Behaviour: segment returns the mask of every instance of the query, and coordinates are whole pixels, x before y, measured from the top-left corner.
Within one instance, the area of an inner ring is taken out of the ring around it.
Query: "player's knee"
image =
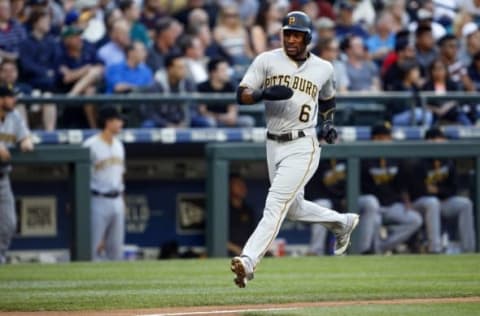
[[[422,216],[418,213],[414,211],[411,211],[410,218],[411,225],[416,229],[418,229],[422,226],[423,222]]]
[[[359,201],[359,208],[360,214],[364,214],[364,215],[377,213],[379,211],[380,205],[378,200],[375,196],[371,195],[365,195],[367,196],[362,196]]]
[[[428,197],[426,200],[426,208],[428,212],[433,213],[440,213],[440,202],[438,198],[436,197]]]

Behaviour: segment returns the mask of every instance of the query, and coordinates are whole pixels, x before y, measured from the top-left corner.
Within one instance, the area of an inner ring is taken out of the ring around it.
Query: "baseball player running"
[[[308,52],[306,48],[312,37],[311,21],[304,12],[294,11],[287,14],[283,22],[283,48],[277,49],[260,54],[253,62],[247,71],[237,90],[237,99],[240,104],[254,104],[264,99],[266,112],[267,134],[266,150],[269,176],[271,184],[267,197],[262,219],[245,245],[241,256],[234,257],[231,262],[231,270],[236,276],[234,280],[235,284],[242,288],[246,286],[247,281],[253,279],[253,272],[277,235],[281,225],[286,216],[293,220],[317,223],[322,223],[336,235],[337,242],[334,254],[343,254],[349,245],[351,233],[358,223],[359,219],[358,215],[352,213],[342,214],[308,201],[304,200],[304,187],[318,168],[321,149],[316,134],[317,115],[319,111],[323,118],[321,135],[326,142],[333,143],[337,135],[333,122],[335,106],[335,86],[332,64]]]
[[[0,86],[0,264],[6,263],[6,252],[14,235],[16,228],[16,218],[14,197],[11,188],[9,176],[11,169],[10,160],[11,158],[9,148],[19,144],[22,151],[32,151],[34,147],[30,137],[30,132],[22,116],[14,109],[16,101],[14,91],[11,86]]]
[[[84,142],[84,147],[89,147],[92,166],[91,169],[91,182],[90,187],[92,195],[91,205],[92,253],[93,260],[100,260],[104,259],[113,260],[121,260],[123,256],[125,211],[123,198],[124,184],[123,177],[125,170],[125,150],[123,145],[115,136],[120,133],[123,125],[123,121],[120,115],[115,108],[111,107],[100,109],[99,118],[99,125],[102,130],[101,132],[89,138]]]

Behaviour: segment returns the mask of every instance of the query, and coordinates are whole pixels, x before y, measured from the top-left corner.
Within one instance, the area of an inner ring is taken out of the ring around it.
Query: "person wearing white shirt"
[[[99,125],[102,130],[97,134],[92,136],[85,141],[83,146],[90,149],[91,169],[91,177],[90,188],[92,197],[91,202],[91,224],[92,260],[121,260],[123,256],[123,250],[125,231],[125,206],[123,197],[124,187],[123,176],[125,172],[125,150],[123,144],[115,137],[120,133],[123,126],[123,119],[115,108],[108,107],[100,110],[99,117]]]

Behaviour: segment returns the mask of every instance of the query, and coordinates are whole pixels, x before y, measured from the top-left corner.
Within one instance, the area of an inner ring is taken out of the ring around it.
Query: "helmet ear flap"
[[[312,34],[310,32],[306,32],[305,35],[305,45],[309,45],[312,39]]]

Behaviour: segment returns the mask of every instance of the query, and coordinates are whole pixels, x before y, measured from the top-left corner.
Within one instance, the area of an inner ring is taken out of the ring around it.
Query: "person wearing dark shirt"
[[[64,28],[62,32],[62,41],[59,45],[59,51],[58,58],[56,62],[59,80],[59,91],[74,96],[87,96],[96,94],[98,85],[103,76],[104,67],[102,62],[98,57],[94,46],[81,38],[82,30],[72,25]],[[96,128],[96,114],[94,105],[87,104],[82,107],[64,107],[62,123],[64,128]]]
[[[473,208],[473,204],[470,199],[457,193],[458,184],[457,173],[454,162],[450,159],[441,159],[431,158],[417,161],[413,168],[415,176],[410,178],[412,182],[410,191],[412,198],[415,198],[414,206],[420,203],[424,204],[426,208],[433,210],[432,215],[425,219],[430,252],[438,253],[441,252],[441,218],[449,220],[453,219],[457,221],[457,233],[459,237],[462,252],[474,252],[476,248],[475,238]],[[430,128],[426,133],[425,138],[430,141],[435,142],[445,142],[447,139],[444,134],[438,127]]]
[[[155,33],[153,37],[153,42],[151,47],[149,48],[146,63],[151,70],[155,73],[159,70],[163,70],[165,62],[165,56],[179,53],[179,49],[176,43],[178,38],[179,34],[176,29],[175,23],[179,23],[172,18],[168,17],[164,17],[159,20],[155,27]]]
[[[235,126],[242,127],[250,127],[254,125],[254,121],[253,117],[247,115],[241,116],[238,115],[238,108],[236,104],[218,105],[213,105],[201,104],[198,108],[198,114],[192,118],[192,126],[207,127]],[[208,80],[198,85],[197,90],[203,93],[234,93],[235,89],[230,81],[230,77],[228,72],[229,66],[225,59],[213,59],[207,65],[209,76]]]
[[[362,38],[365,42],[369,37],[369,33],[360,25],[354,23],[353,18],[353,11],[355,7],[352,3],[346,0],[342,0],[339,5],[339,10],[335,28],[336,36],[340,41],[347,35],[354,36],[358,36]]]
[[[26,37],[26,33],[23,27],[16,21],[12,18],[10,0],[0,0],[0,59],[9,59],[14,60],[19,57],[19,50],[20,44]]]
[[[242,248],[255,228],[255,216],[253,208],[245,201],[248,192],[246,184],[243,178],[238,175],[231,175],[230,180],[230,204],[229,227],[229,237],[227,247],[230,256],[236,256],[241,254]]]
[[[32,93],[32,88],[27,84],[18,81],[18,68],[16,62],[12,60],[4,59],[0,64],[0,85],[12,87],[16,97],[19,97],[29,95]],[[16,103],[16,109],[22,116],[25,121],[27,126],[29,125],[27,108],[25,105]]]
[[[420,68],[416,61],[413,60],[404,62],[400,66],[401,76],[400,81],[396,81],[392,89],[394,91],[402,91],[409,92],[413,95],[409,103],[404,100],[392,100],[388,107],[389,113],[394,126],[405,126],[413,124],[430,126],[432,124],[433,116],[432,112],[423,108],[422,105],[419,94],[420,79]]]
[[[375,252],[383,252],[395,249],[399,245],[408,240],[422,226],[422,218],[419,213],[413,210],[408,194],[408,184],[404,177],[407,173],[403,165],[398,160],[392,159],[380,158],[378,159],[370,159],[362,161],[361,168],[361,190],[363,194],[368,194],[377,198],[380,206],[379,210],[382,222],[387,228],[388,232],[388,236],[385,240],[375,239]],[[390,123],[387,122],[375,125],[372,129],[372,140],[376,142],[389,142],[392,140]]]
[[[406,63],[412,63],[415,59],[416,53],[414,43],[409,38],[409,37],[401,33],[396,39],[395,45],[395,49],[396,59],[390,66],[384,68],[382,80],[383,80],[383,90],[387,91],[391,91],[396,88],[403,77],[403,73],[402,66]],[[384,59],[384,63],[388,62],[388,59]]]
[[[427,108],[434,114],[434,123],[459,123],[466,126],[472,125],[472,123],[466,114],[460,107],[457,101],[453,100],[445,101],[428,100]],[[438,95],[446,94],[450,91],[458,91],[458,84],[449,79],[447,67],[442,60],[438,59],[433,61],[428,70],[428,81],[423,85],[422,90],[425,91],[433,91]]]
[[[153,86],[140,90],[144,92],[167,93],[182,93],[195,92],[196,88],[195,84],[187,78],[187,72],[185,58],[179,54],[166,55],[165,62],[165,70],[157,73],[155,77],[156,81]],[[145,128],[162,127],[187,127],[190,123],[190,113],[186,106],[175,102],[169,103],[164,101],[164,103],[152,105],[152,104],[140,106],[140,114],[142,121],[141,126]]]
[[[57,91],[57,80],[56,63],[58,50],[57,43],[53,37],[49,35],[51,18],[48,13],[44,11],[34,11],[29,20],[33,28],[31,32],[25,40],[20,44],[20,58],[21,80],[31,85],[33,89],[40,91],[40,93],[48,95]],[[56,106],[51,104],[43,106],[43,127],[49,131],[54,130],[56,125]]]

